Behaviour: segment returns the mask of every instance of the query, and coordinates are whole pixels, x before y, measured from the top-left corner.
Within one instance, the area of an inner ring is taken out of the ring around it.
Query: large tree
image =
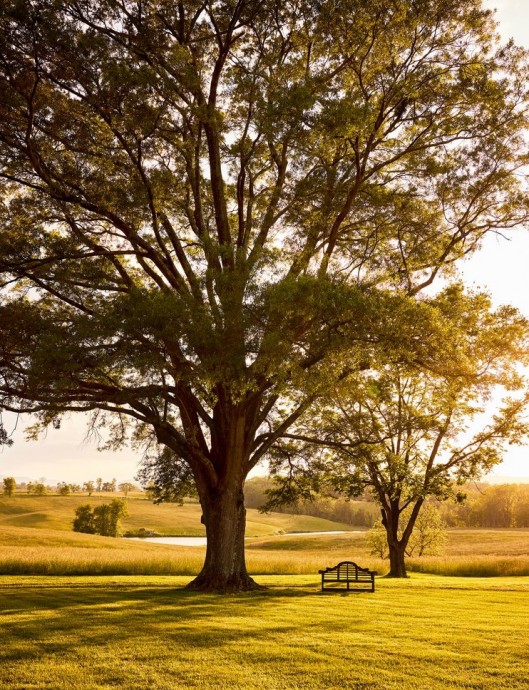
[[[106,424],[114,441],[154,442],[181,481],[196,484],[208,538],[206,562],[193,587],[224,590],[255,586],[244,567],[244,481],[249,471],[330,382],[346,374],[342,361],[356,369],[368,366],[373,348],[395,346],[406,359],[428,358],[429,337],[436,327],[431,309],[412,300],[442,269],[477,248],[485,233],[515,226],[528,215],[521,171],[527,105],[525,56],[514,45],[497,46],[491,15],[474,0],[323,0],[315,4],[288,0],[5,0],[0,6],[0,266],[4,279],[0,311],[1,406],[8,410],[39,413],[42,424],[56,423],[63,412],[92,411],[94,426]]]
[[[500,462],[506,445],[525,441],[528,431],[526,382],[518,370],[529,358],[529,323],[511,306],[492,311],[489,298],[483,294],[465,295],[460,287],[452,286],[437,297],[439,308],[456,321],[457,328],[437,334],[457,360],[451,368],[435,371],[407,364],[401,360],[380,361],[376,369],[354,374],[341,380],[310,416],[294,425],[276,445],[273,465],[277,484],[270,492],[268,507],[290,501],[298,495],[308,498],[316,491],[331,490],[352,497],[369,491],[381,509],[381,524],[385,529],[390,565],[389,577],[406,577],[406,556],[410,554],[413,532],[427,499],[433,497],[442,500],[459,495],[455,487],[477,479]]]

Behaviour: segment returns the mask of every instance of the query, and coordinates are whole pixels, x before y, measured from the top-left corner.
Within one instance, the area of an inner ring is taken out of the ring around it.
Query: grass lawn
[[[160,690],[199,689],[407,690],[468,689],[479,690],[529,690],[529,530],[450,530],[446,556],[431,559],[418,559],[411,564],[434,572],[497,577],[463,577],[416,573],[403,582],[378,578],[376,593],[319,593],[318,569],[348,558],[384,573],[388,566],[369,555],[364,533],[318,536],[277,536],[277,531],[339,529],[338,525],[303,516],[249,514],[248,566],[257,581],[268,586],[268,591],[225,596],[190,593],[181,589],[202,566],[204,548],[179,547],[72,533],[70,520],[79,496],[0,500],[0,686],[4,690]],[[198,534],[198,506],[153,506],[146,501],[130,500],[133,525],[180,534]]]
[[[378,580],[376,593],[320,594],[318,576],[262,576],[259,580],[270,587],[269,591],[228,596],[190,593],[179,589],[188,579],[180,577],[0,577],[0,687],[4,690],[108,690],[112,688],[165,690],[190,689],[271,689],[435,690],[439,689],[526,690],[529,686],[529,578],[457,578],[415,574],[407,581]]]

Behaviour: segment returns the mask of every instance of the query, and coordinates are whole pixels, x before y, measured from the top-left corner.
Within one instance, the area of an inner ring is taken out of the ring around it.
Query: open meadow
[[[75,533],[70,530],[75,508],[80,504],[89,501],[94,505],[107,499],[99,497],[17,496],[12,498],[0,497],[0,574],[99,575],[194,575],[200,570],[204,555],[204,547],[173,546]],[[365,531],[353,530],[349,526],[310,516],[273,513],[264,515],[255,510],[248,509],[247,563],[251,574],[281,575],[310,574],[341,560],[357,560],[361,565],[384,573],[387,569],[387,563],[370,555],[366,544]],[[409,570],[433,574],[465,576],[529,576],[529,529],[456,529],[449,531],[446,552],[441,556],[409,559]],[[192,504],[178,506],[169,504],[155,505],[142,499],[128,499],[129,515],[123,522],[123,530],[151,529],[161,534],[185,536],[204,535],[199,506]],[[287,532],[317,532],[330,530],[351,530],[342,534],[289,536]]]
[[[529,685],[527,654],[529,619],[529,578],[452,578],[415,574],[407,581],[378,580],[376,593],[320,594],[317,576],[262,576],[267,591],[224,596],[192,593],[182,590],[186,577],[0,577],[0,635],[0,686],[4,690],[109,690],[116,687],[125,690],[236,689],[371,690],[526,690]]]
[[[225,596],[187,592],[182,587],[201,569],[204,547],[181,547],[71,532],[73,512],[87,497],[28,497],[0,498],[0,687],[4,690],[137,690],[222,689],[393,690],[454,689],[493,690],[526,690],[529,686],[528,639],[529,618],[529,530],[451,530],[445,556],[410,560],[411,578],[399,581],[377,578],[376,593],[320,593],[319,569],[349,558],[384,574],[388,566],[368,554],[364,531],[351,531],[342,534],[290,536],[284,532],[338,530],[347,526],[305,516],[277,514],[264,515],[249,510],[248,568],[266,591]],[[196,504],[154,506],[145,500],[129,499],[129,513],[123,529],[149,528],[164,534],[197,535],[203,533]],[[93,505],[104,499],[91,497]]]
[[[35,496],[24,494],[17,494],[12,497],[0,496],[0,527],[11,526],[65,530],[71,531],[75,510],[79,506],[84,504],[99,505],[120,496],[113,494],[59,496],[55,495]],[[153,530],[162,535],[171,536],[205,536],[205,529],[200,520],[201,509],[198,503],[186,503],[182,506],[167,503],[156,505],[143,496],[125,499],[128,506],[128,516],[121,521],[123,532],[136,531],[142,528]],[[294,531],[350,530],[352,526],[306,515],[292,515],[280,513],[261,514],[255,509],[247,509],[247,537],[262,536]]]

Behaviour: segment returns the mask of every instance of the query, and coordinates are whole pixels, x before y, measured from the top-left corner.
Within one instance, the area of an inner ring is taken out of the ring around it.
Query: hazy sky
[[[85,425],[81,419],[73,417],[64,421],[61,430],[50,429],[45,437],[36,442],[25,442],[23,432],[24,422],[20,420],[13,436],[16,444],[0,451],[0,476],[27,477],[33,479],[44,477],[49,481],[81,482],[99,477],[109,480],[115,477],[119,481],[133,478],[136,473],[140,455],[129,450],[117,452],[98,452],[95,443],[85,440]],[[511,234],[509,240],[497,237],[489,237],[480,252],[462,265],[462,272],[467,282],[485,288],[491,292],[496,303],[509,303],[516,306],[529,318],[529,232],[522,228]],[[490,0],[485,4],[496,9],[501,33],[504,38],[514,38],[517,43],[529,47],[529,0]],[[512,447],[507,452],[504,461],[493,474],[508,477],[529,477],[529,448]],[[6,429],[11,430],[14,418],[4,416]]]

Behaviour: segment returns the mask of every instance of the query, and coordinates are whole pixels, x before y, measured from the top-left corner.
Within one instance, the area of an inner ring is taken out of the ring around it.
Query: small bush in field
[[[82,533],[95,534],[94,515],[90,504],[85,504],[79,506],[75,511],[76,516],[73,522],[73,531]]]
[[[113,499],[110,504],[102,504],[93,509],[90,504],[85,504],[78,507],[75,512],[76,517],[73,522],[73,531],[80,532],[91,534],[99,534],[103,536],[108,536],[117,537],[120,533],[120,519],[127,515],[127,506],[126,502],[120,499]]]

